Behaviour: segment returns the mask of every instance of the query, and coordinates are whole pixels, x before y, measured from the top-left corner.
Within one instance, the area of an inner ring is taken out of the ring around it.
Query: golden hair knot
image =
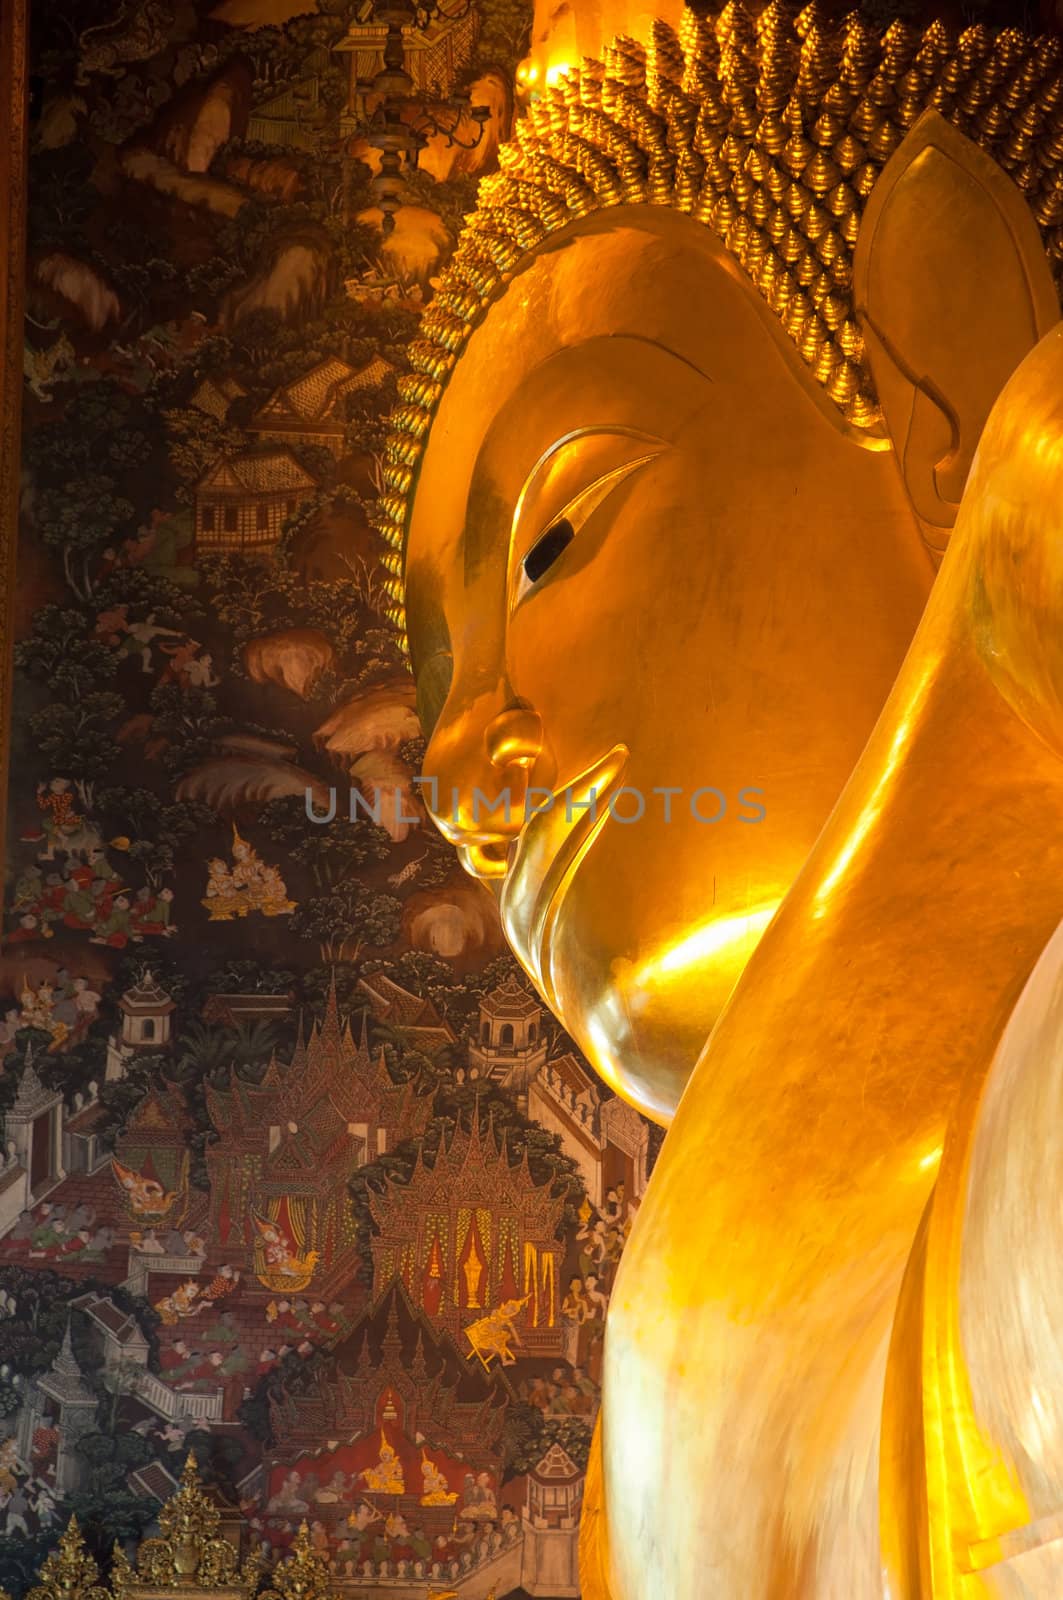
[[[434,410],[469,334],[527,254],[549,235],[584,215],[624,203],[648,203],[687,212],[714,231],[749,276],[834,404],[858,429],[879,430],[881,420],[851,301],[852,261],[864,206],[885,164],[922,111],[932,107],[982,146],[1026,193],[1058,282],[1063,262],[1063,83],[1059,40],[973,26],[956,37],[938,20],[920,33],[898,20],[879,34],[853,14],[835,25],[815,2],[796,14],[781,0],[771,0],[755,20],[740,0],[731,0],[714,19],[687,13],[678,34],[662,23],[653,25],[648,49],[631,38],[616,38],[599,61],[586,61],[531,108],[500,155],[500,171],[481,183],[478,204],[409,354],[411,372],[400,381],[401,404],[394,414],[377,525],[390,545],[401,552],[414,480]],[[398,579],[392,618],[404,627]]]

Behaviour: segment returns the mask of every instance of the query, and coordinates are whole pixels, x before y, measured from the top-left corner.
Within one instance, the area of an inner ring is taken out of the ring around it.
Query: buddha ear
[[[885,419],[911,500],[932,549],[944,549],[984,424],[995,399],[1023,357],[1060,318],[1059,302],[1036,223],[1015,184],[985,153],[932,110],[915,123],[886,166],[870,196],[861,225],[854,260],[854,306]]]

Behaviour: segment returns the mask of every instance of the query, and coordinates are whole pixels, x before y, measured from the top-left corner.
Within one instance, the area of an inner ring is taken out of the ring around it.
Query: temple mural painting
[[[516,76],[533,20],[523,0],[410,11],[406,120],[423,146],[396,205],[372,137],[370,80],[382,70],[388,28],[354,0],[190,0],[175,7],[78,0],[33,8],[31,197],[25,347],[24,464],[6,889],[0,977],[0,1585],[23,1594],[69,1523],[106,1571],[115,1539],[132,1558],[195,1457],[204,1492],[243,1551],[281,1558],[303,1537],[329,1583],[367,1595],[577,1595],[576,1539],[612,1276],[647,1179],[657,1135],[600,1085],[506,954],[494,903],[429,825],[414,782],[424,750],[411,682],[386,601],[387,548],[374,529],[386,424],[422,313],[520,102]]]

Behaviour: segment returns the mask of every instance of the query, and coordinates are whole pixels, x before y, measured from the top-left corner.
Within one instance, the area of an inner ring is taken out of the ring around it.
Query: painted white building
[[[548,1044],[543,1025],[543,1008],[531,993],[511,976],[481,999],[477,1032],[469,1044],[469,1062],[482,1078],[489,1079],[516,1092],[518,1099],[526,1098],[529,1084],[546,1061]]]
[[[138,1053],[168,1048],[171,1038],[172,1016],[176,1003],[158,984],[150,972],[145,972],[139,981],[119,998],[119,1006],[122,1016],[120,1031],[108,1040],[105,1078],[107,1082],[118,1081],[124,1077],[129,1064]]]
[[[528,1476],[526,1505],[523,1519],[522,1586],[532,1596],[549,1596],[551,1600],[578,1600],[580,1593],[579,1566],[579,1523],[583,1497],[585,1477],[560,1444],[555,1442]]]
[[[529,1086],[527,1109],[529,1117],[560,1137],[565,1152],[579,1165],[591,1203],[600,1211],[608,1191],[623,1183],[627,1201],[637,1205],[646,1188],[649,1128],[637,1112],[618,1097],[603,1098],[596,1080],[571,1052],[546,1062]]]
[[[14,1102],[4,1116],[4,1138],[17,1163],[27,1174],[25,1205],[35,1205],[62,1181],[66,1174],[63,1162],[64,1107],[61,1092],[45,1088],[37,1074],[31,1048],[27,1053]],[[21,1204],[15,1214],[24,1208]]]
[[[57,1438],[54,1489],[58,1495],[69,1494],[82,1486],[88,1469],[76,1450],[78,1439],[95,1427],[98,1401],[87,1385],[74,1355],[68,1322],[62,1346],[50,1369],[30,1381],[28,1393],[17,1419],[16,1438],[19,1456],[27,1464],[32,1461],[35,1436],[40,1428],[54,1428]]]

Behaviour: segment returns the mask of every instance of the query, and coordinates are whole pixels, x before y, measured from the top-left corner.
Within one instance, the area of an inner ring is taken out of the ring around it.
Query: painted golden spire
[[[101,1584],[97,1563],[87,1549],[75,1516],[70,1521],[56,1548],[44,1561],[38,1575],[38,1582],[28,1592],[26,1600],[111,1600],[110,1592]]]
[[[627,203],[664,205],[688,213],[712,228],[772,308],[812,373],[851,424],[877,433],[881,417],[851,299],[852,261],[863,209],[883,167],[919,114],[931,107],[976,142],[1016,181],[1040,227],[1057,283],[1063,278],[1063,83],[1060,40],[974,26],[956,37],[938,20],[921,33],[898,20],[879,34],[853,14],[833,26],[815,3],[796,14],[780,0],[772,0],[754,19],[741,0],[731,0],[714,19],[686,14],[679,33],[657,21],[647,47],[623,36],[550,89],[518,125],[515,139],[500,151],[500,172],[481,181],[478,202],[409,353],[412,371],[399,380],[400,403],[393,415],[376,523],[387,542],[389,617],[404,631],[401,575],[409,500],[425,439],[445,383],[472,329],[526,254],[549,235],[583,214]]]
[[[305,1519],[300,1525],[292,1545],[290,1555],[277,1564],[272,1574],[272,1585],[262,1593],[258,1600],[329,1600],[333,1593],[333,1584],[326,1561],[313,1548]]]
[[[135,1572],[126,1558],[117,1553],[110,1580],[118,1600],[141,1600],[148,1589],[190,1588],[200,1592],[214,1590],[254,1592],[260,1577],[258,1560],[250,1559],[238,1573],[238,1555],[233,1545],[219,1534],[220,1511],[200,1486],[196,1458],[191,1452],[187,1457],[179,1490],[161,1508],[157,1516],[162,1537],[148,1538],[139,1545]]]

